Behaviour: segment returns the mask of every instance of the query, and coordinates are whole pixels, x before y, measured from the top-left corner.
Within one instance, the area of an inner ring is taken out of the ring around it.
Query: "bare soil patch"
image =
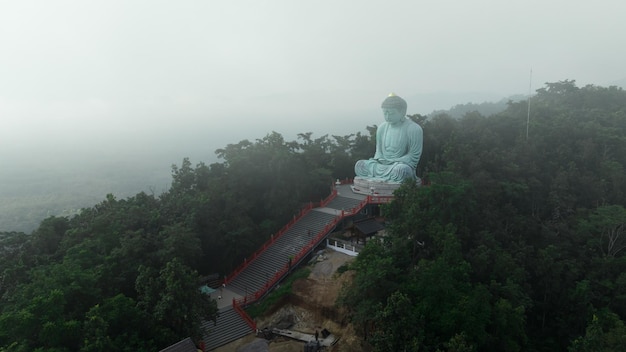
[[[257,319],[257,325],[259,329],[279,327],[311,334],[317,330],[326,329],[340,340],[326,351],[333,352],[367,351],[340,309],[335,306],[335,302],[344,283],[349,282],[353,276],[353,272],[347,271],[340,274],[336,272],[338,268],[352,261],[355,258],[326,248],[321,255],[318,261],[311,266],[311,272],[307,279],[296,280],[292,285],[292,295],[271,310],[268,315]],[[218,352],[303,352],[304,343],[283,337],[275,337],[269,341],[250,335],[214,350]]]

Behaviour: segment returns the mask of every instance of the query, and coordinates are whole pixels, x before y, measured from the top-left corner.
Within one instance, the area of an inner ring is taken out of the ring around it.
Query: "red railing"
[[[261,254],[279,238],[285,233],[296,223],[313,209],[315,205],[319,204],[319,207],[324,207],[337,196],[337,190],[334,188],[329,196],[317,203],[310,202],[308,205],[300,210],[298,215],[294,217],[274,235],[274,234],[257,250],[249,258],[245,258],[243,263],[236,268],[224,279],[224,283],[227,283],[235,277],[247,267],[254,260]]]
[[[238,299],[233,298],[233,307],[252,329],[256,331],[256,324],[252,318],[244,311],[242,307],[255,302],[266,294],[270,288],[277,284],[280,279],[295,265],[311,251],[344,217],[355,214],[369,203],[378,204],[386,203],[390,202],[393,198],[392,196],[368,196],[353,208],[348,210],[344,210],[317,233],[315,237],[306,245],[287,263],[271,277],[267,280],[264,286],[260,289],[256,291]],[[262,248],[253,254],[251,260],[247,260],[230,275],[228,276],[226,280],[232,279],[246,267],[253,260],[278,238],[284,233],[303,216],[313,209],[313,204],[311,203],[301,211],[299,216],[290,221],[279,233],[264,244]],[[325,200],[320,201],[320,207],[326,206],[338,194],[335,188]]]
[[[300,250],[292,260],[279,270],[270,278],[268,280],[262,288],[253,293],[247,295],[238,299],[233,298],[233,306],[235,310],[246,322],[253,330],[256,330],[256,324],[252,318],[242,309],[242,307],[252,303],[264,296],[270,288],[277,284],[280,279],[297,263],[311,251],[318,243],[344,216],[343,211],[341,215],[336,217],[330,222],[305,246]],[[352,208],[357,210],[358,207]]]
[[[257,329],[256,323],[254,321],[243,309],[236,301],[233,297],[233,307],[236,312],[243,318],[253,331],[256,331]]]
[[[366,201],[367,199],[367,203],[374,204],[385,204],[390,202],[395,198],[392,196],[374,196],[368,195]]]

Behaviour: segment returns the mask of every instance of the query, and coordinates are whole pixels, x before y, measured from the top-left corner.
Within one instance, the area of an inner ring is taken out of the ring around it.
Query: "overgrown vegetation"
[[[471,112],[458,121],[442,114],[424,123],[426,176],[431,185],[422,188],[406,185],[396,192],[396,199],[383,210],[391,224],[384,243],[369,243],[351,266],[356,269],[355,281],[342,292],[340,303],[350,311],[351,319],[376,351],[619,351],[626,345],[624,322],[626,315],[626,207],[626,137],[626,94],[622,89],[590,86],[579,88],[571,81],[548,84],[535,95],[527,133],[527,102],[510,103],[505,111],[490,117]]]
[[[509,103],[505,111],[486,117],[474,111],[457,120],[444,114],[429,118],[411,115],[424,129],[424,151],[418,172],[430,186],[424,187],[403,186],[383,211],[390,225],[384,242],[371,241],[349,268],[357,271],[352,285],[344,289],[340,302],[364,339],[377,351],[611,351],[626,345],[624,325],[626,310],[626,93],[617,87],[576,86],[573,80],[548,84],[533,97],[529,126],[527,101]],[[49,217],[32,234],[0,233],[0,351],[155,351],[188,336],[198,338],[200,320],[213,318],[217,307],[198,292],[198,277],[210,273],[227,273],[290,219],[303,202],[326,197],[333,179],[353,176],[354,160],[372,156],[375,127],[368,127],[369,134],[312,138],[310,133],[301,134],[297,141],[286,142],[277,132],[255,141],[242,141],[216,151],[222,162],[192,166],[187,159],[172,169],[172,188],[158,196],[141,193],[123,200],[111,196],[73,217]]]
[[[279,133],[272,133],[261,139],[231,144],[216,152],[223,161],[209,165],[201,163],[194,167],[188,159],[172,167],[172,185],[168,191],[159,195],[140,193],[123,200],[108,194],[105,200],[73,217],[52,217],[45,219],[31,235],[20,233],[0,233],[0,350],[21,351],[156,351],[189,336],[201,339],[200,323],[204,320],[213,319],[217,311],[215,303],[199,292],[199,276],[215,273],[222,275],[228,273],[286,223],[304,203],[328,196],[333,179],[351,176],[354,158],[367,156],[373,150],[371,135],[325,136],[315,139],[308,133],[301,134],[297,141],[286,142]]]
[[[274,307],[279,302],[292,293],[292,283],[299,279],[307,278],[311,272],[310,268],[304,267],[293,272],[278,286],[274,289],[263,299],[257,303],[246,307],[246,311],[253,319],[263,315]]]
[[[339,266],[336,271],[336,275],[340,275],[349,270],[350,270],[350,268],[349,264],[344,264],[340,266]]]

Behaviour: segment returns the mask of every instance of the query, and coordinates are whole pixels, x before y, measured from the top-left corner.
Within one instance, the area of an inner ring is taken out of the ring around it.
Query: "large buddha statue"
[[[378,128],[376,134],[376,151],[374,157],[367,160],[359,160],[355,165],[355,186],[367,187],[367,193],[386,184],[396,184],[395,189],[406,180],[420,181],[416,176],[416,168],[421,156],[423,141],[423,132],[421,127],[406,117],[407,104],[405,100],[391,93],[382,103],[382,109],[385,120]]]

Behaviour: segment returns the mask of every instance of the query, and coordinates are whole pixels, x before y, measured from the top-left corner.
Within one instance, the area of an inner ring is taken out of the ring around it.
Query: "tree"
[[[154,351],[159,349],[158,341],[161,333],[153,323],[145,311],[139,309],[135,301],[121,294],[105,300],[102,304],[95,305],[87,312],[83,323],[84,329],[83,333],[84,341],[81,348],[81,352],[118,351]]]
[[[592,319],[587,328],[585,335],[580,337],[573,341],[569,349],[570,352],[610,352],[622,350],[626,343],[626,327],[621,319],[615,314],[607,310],[602,310],[593,315]]]
[[[138,294],[138,307],[147,312],[158,325],[169,328],[168,332],[164,333],[163,340],[169,340],[170,344],[178,340],[180,336],[190,336],[194,338],[202,338],[202,332],[200,326],[203,320],[215,320],[217,312],[216,302],[199,291],[198,274],[184,265],[178,258],[174,258],[166,264],[164,268],[157,272],[153,269],[142,266],[139,269],[139,274],[137,278],[136,287]]]
[[[598,247],[605,256],[614,257],[626,248],[626,209],[620,205],[609,205],[599,207],[590,215],[588,219],[579,221],[581,230],[590,233],[592,240],[590,241],[594,246]]]
[[[35,350],[39,345],[51,350],[64,351],[77,350],[80,343],[80,321],[65,319],[64,309],[68,303],[67,299],[61,290],[56,289],[44,294],[35,296],[25,307],[16,309],[11,312],[5,313],[0,316],[0,344],[5,346],[12,345],[14,350]]]
[[[49,217],[42,222],[37,230],[33,232],[33,240],[32,242],[34,249],[38,255],[49,257],[55,255],[64,236],[69,227],[69,223],[67,218],[59,217]]]
[[[420,334],[417,328],[423,324],[418,313],[415,310],[416,304],[407,294],[395,291],[388,297],[387,301],[382,309],[376,312],[374,319],[376,323],[377,328],[374,332],[370,342],[375,346],[375,351],[419,351],[420,342]]]
[[[351,284],[343,288],[338,301],[340,305],[348,309],[352,322],[363,332],[363,336],[367,339],[371,330],[376,324],[376,318],[387,299],[398,287],[403,280],[402,269],[395,266],[394,258],[386,247],[375,241],[369,243],[358,256],[351,268],[355,270],[357,274]]]

